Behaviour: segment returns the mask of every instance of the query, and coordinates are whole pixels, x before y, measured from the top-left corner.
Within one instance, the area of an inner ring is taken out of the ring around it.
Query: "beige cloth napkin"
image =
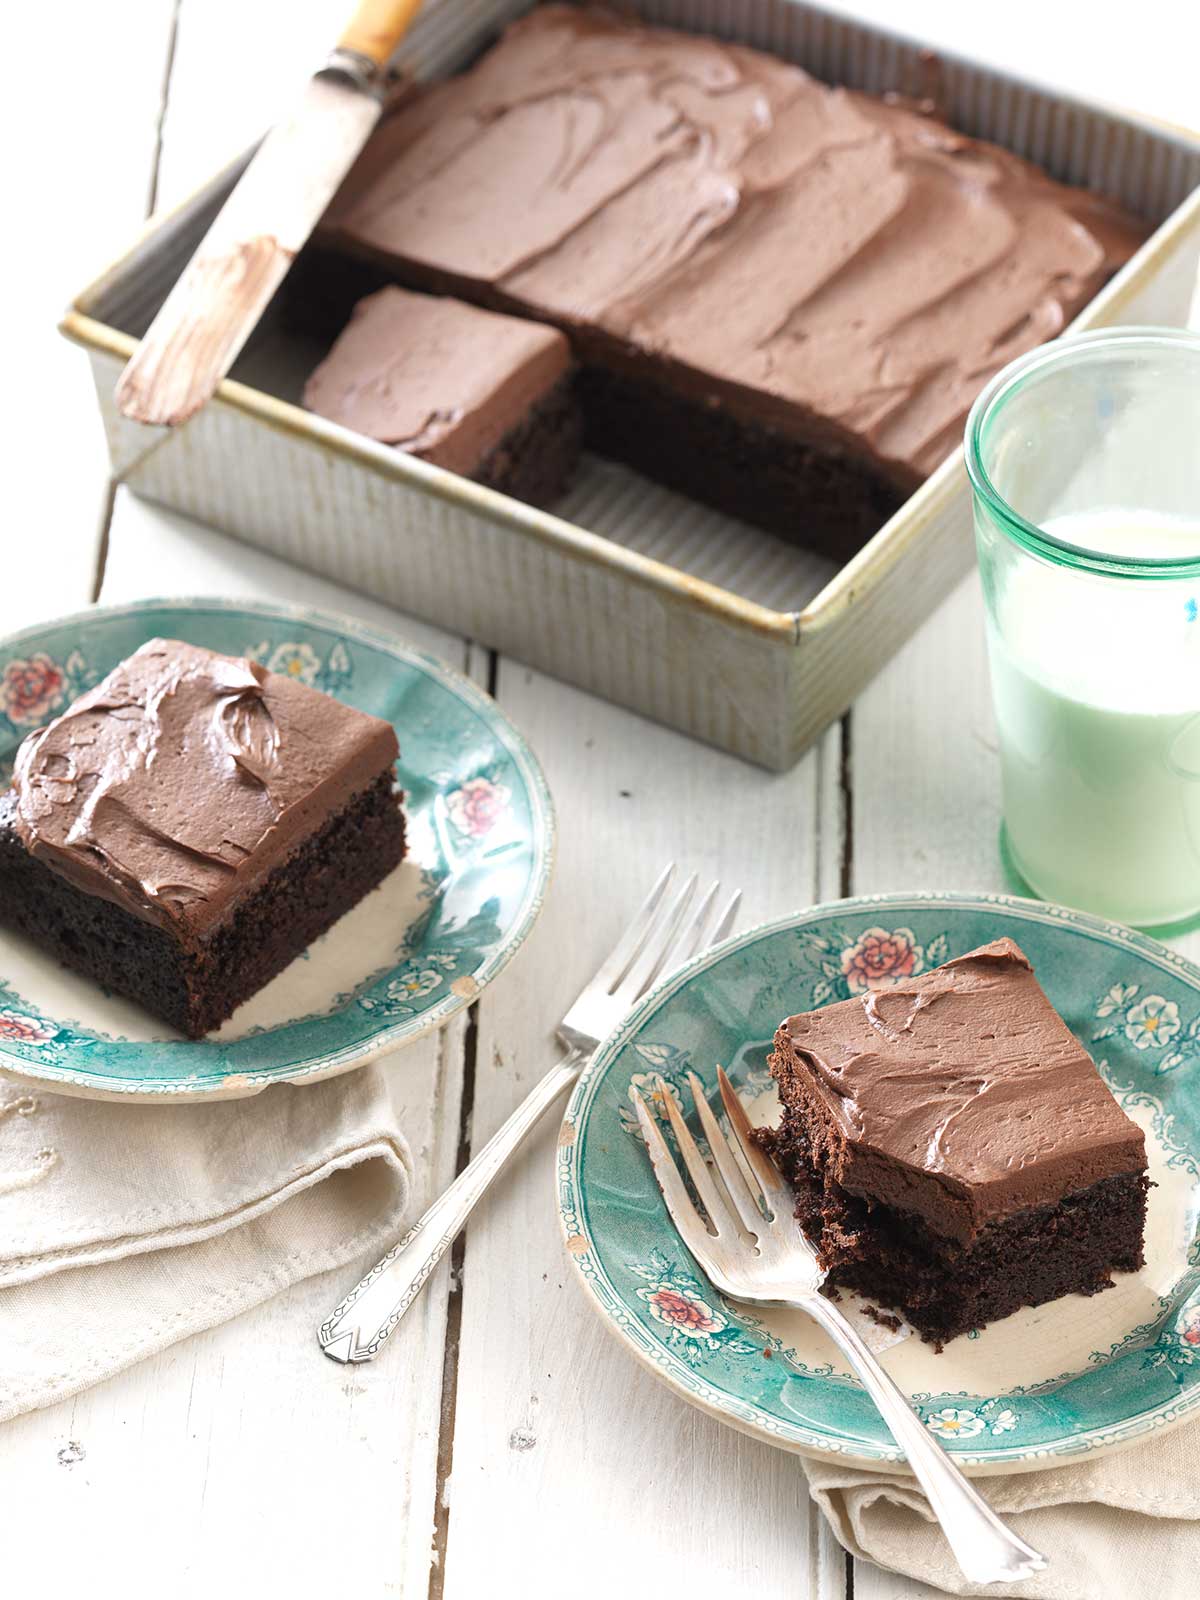
[[[370,1067],[319,1084],[273,1087],[252,1098],[211,1104],[129,1105],[53,1095],[0,1073],[0,1421],[64,1398],[199,1330],[227,1320],[299,1280],[395,1241],[411,1188],[411,1155],[399,1129],[383,1071]],[[297,1339],[312,1338],[311,1328],[296,1328]]]
[[[1033,1600],[1119,1600],[1146,1595],[1158,1600],[1180,1600],[1194,1593],[1200,1557],[1200,1424],[1191,1422],[1124,1449],[1043,1471],[978,1480],[993,1507],[1004,1515],[1018,1533],[1050,1559],[1047,1571],[1020,1583],[979,1586],[965,1583],[923,1497],[911,1480],[841,1466],[834,1460],[804,1459],[810,1489],[843,1546],[853,1554],[958,1596],[1018,1596]]]

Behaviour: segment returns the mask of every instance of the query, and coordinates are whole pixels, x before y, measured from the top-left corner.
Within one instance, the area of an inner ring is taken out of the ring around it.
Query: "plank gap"
[[[154,147],[149,180],[146,209],[147,218],[153,214],[157,205],[160,170],[164,143],[164,132],[175,62],[182,0],[172,0],[171,13],[160,95],[154,130]]]
[[[92,579],[89,597],[91,605],[98,602],[104,584],[118,484],[116,479],[110,476],[106,484],[98,520]]]
[[[842,832],[839,893],[842,898],[849,898],[853,889],[854,847],[853,774],[852,769],[852,738],[853,712],[848,711],[841,720],[841,745],[839,775],[839,790],[842,814],[841,820]]]
[[[814,816],[814,846],[810,903],[817,906],[822,901],[824,886],[823,865],[826,859],[825,852],[826,841],[837,825],[837,819],[826,816],[826,792],[828,747],[826,739],[821,739],[815,747]]]
[[[842,1553],[845,1567],[845,1584],[846,1600],[855,1600],[855,1564],[854,1559],[848,1551]]]
[[[444,1592],[450,1522],[449,1494],[453,1463],[467,1230],[465,1228],[453,1244],[450,1257],[450,1278],[444,1348],[434,1509],[434,1530],[428,1594],[430,1600],[441,1600]],[[478,1003],[469,1008],[463,1043],[463,1077],[455,1177],[463,1171],[471,1157],[471,1131],[474,1106],[479,1030]],[[489,687],[495,677],[494,652],[489,667]]]

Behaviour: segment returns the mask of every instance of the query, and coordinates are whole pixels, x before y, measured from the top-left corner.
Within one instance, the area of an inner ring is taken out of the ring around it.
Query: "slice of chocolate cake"
[[[150,640],[45,728],[31,734],[19,748],[11,789],[0,797],[0,917],[68,966],[129,997],[192,1038],[217,1026],[384,878],[403,858],[406,832],[393,772],[399,748],[391,725],[249,660],[226,657],[179,641]]]
[[[1145,225],[1092,193],[1060,184],[1003,148],[966,136],[910,104],[831,87],[770,54],[709,37],[647,26],[604,10],[552,3],[521,17],[467,73],[406,95],[373,135],[316,235],[326,261],[309,251],[300,275],[311,314],[337,320],[338,273],[360,286],[365,272],[553,323],[569,333],[579,358],[589,445],[716,507],[843,559],[869,537],[958,443],[972,399],[1008,360],[1059,333],[1148,234]]]
[[[1018,946],[1002,938],[919,977],[785,1020],[777,1032],[770,1064],[784,1109],[780,1125],[761,1136],[796,1190],[796,1215],[835,1287],[845,1286],[900,1312],[924,1338],[937,1344],[1011,1313],[1074,1292],[1088,1295],[1110,1286],[1112,1270],[1134,1270],[1142,1264],[1147,1182],[1143,1134],[1119,1107],[1090,1058],[1051,1006]]]
[[[477,309],[452,299],[412,294],[390,286],[360,301],[327,357],[308,378],[303,401],[310,410],[377,440],[527,502],[546,506],[564,492],[577,464],[582,426],[572,387],[572,363],[567,339],[553,328]]]

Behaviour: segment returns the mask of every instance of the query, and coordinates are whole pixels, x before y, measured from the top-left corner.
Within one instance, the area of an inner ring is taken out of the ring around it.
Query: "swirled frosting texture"
[[[347,327],[305,385],[304,398],[307,408],[373,438],[465,475],[471,475],[570,369],[570,349],[564,336],[554,328],[478,309],[449,298],[434,298],[387,287],[359,302]]]
[[[1011,940],[1000,939],[917,978],[785,1020],[777,1035],[772,1063],[785,1105],[799,1110],[820,1153],[839,1184],[855,1193],[916,1213],[942,1234],[968,1241],[986,1223],[1016,1210],[1057,1201],[1104,1178],[1145,1169],[1144,1136],[1118,1105],[1086,1052],[1048,1002],[1023,954]]]
[[[603,12],[549,4],[514,24],[473,70],[404,101],[373,137],[326,220],[325,237],[446,286],[556,322],[629,358],[653,358],[672,383],[782,430],[849,441],[905,482],[930,472],[958,441],[966,412],[985,381],[1012,357],[1057,334],[1142,240],[1148,229],[1090,193],[1056,184],[1030,164],[899,104],[824,86],[789,64],[749,48],[621,21]]]
[[[15,826],[28,851],[81,890],[113,901],[144,921],[199,936],[212,927],[233,897],[261,881],[299,842],[390,766],[399,751],[391,725],[340,703],[295,679],[269,672],[254,661],[228,657],[176,641],[152,639],[54,721],[28,737],[19,748],[14,772]]]

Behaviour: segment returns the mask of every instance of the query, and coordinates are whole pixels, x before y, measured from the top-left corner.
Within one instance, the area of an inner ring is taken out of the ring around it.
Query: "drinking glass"
[[[1027,354],[1004,369],[982,393],[967,419],[966,452],[985,601],[1003,792],[1003,846],[1015,870],[1037,894],[1139,926],[1181,925],[1200,911],[1200,335],[1169,329],[1123,328],[1064,338]]]

